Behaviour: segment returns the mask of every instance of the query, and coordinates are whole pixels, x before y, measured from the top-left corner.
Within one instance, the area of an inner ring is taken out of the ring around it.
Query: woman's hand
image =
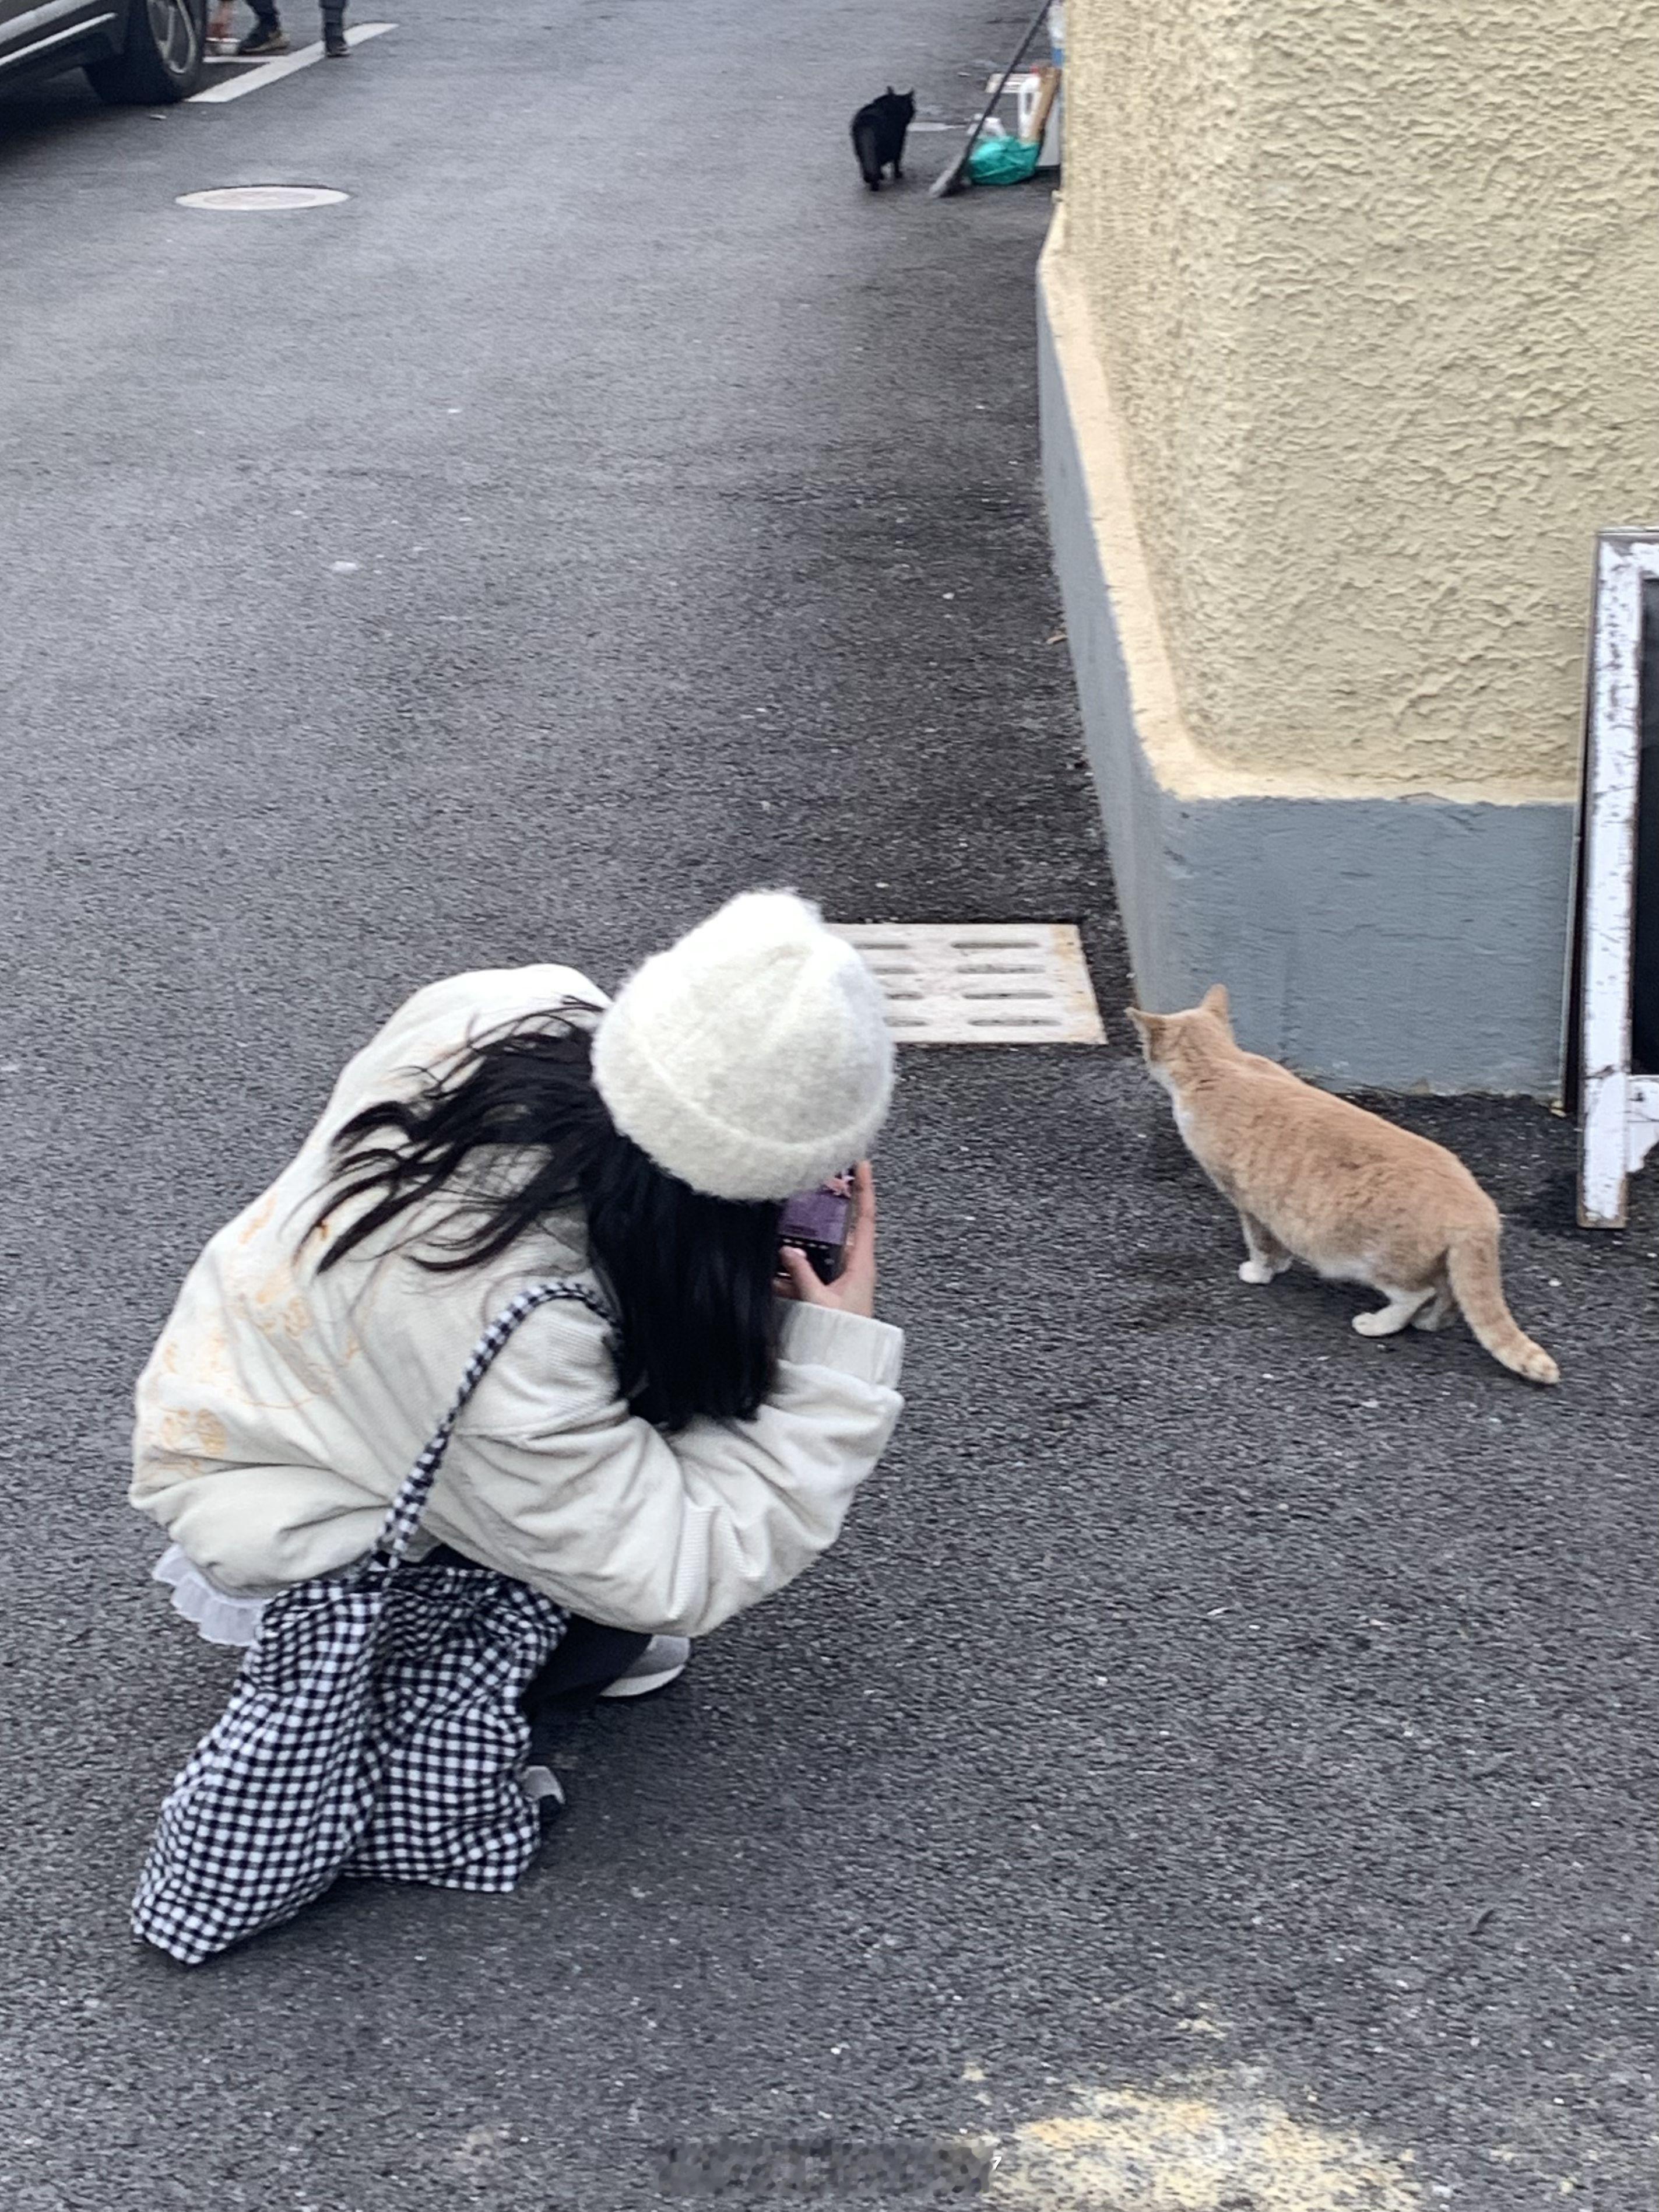
[[[786,1244],[781,1249],[782,1272],[777,1280],[780,1294],[808,1304],[873,1318],[876,1281],[875,1242],[876,1209],[872,1170],[867,1159],[858,1164],[854,1176],[854,1218],[842,1270],[833,1283],[823,1282],[802,1251]]]

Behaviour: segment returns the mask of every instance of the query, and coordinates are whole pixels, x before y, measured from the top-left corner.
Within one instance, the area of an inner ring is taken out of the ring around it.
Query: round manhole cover
[[[179,196],[177,204],[185,207],[223,211],[272,211],[307,209],[343,203],[349,195],[331,188],[265,185],[208,189]]]

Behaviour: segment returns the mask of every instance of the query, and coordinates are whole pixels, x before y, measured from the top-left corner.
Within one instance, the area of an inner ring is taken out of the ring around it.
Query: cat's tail
[[[1560,1376],[1555,1359],[1522,1331],[1509,1310],[1502,1287],[1497,1228],[1481,1228],[1461,1231],[1447,1248],[1446,1262],[1451,1289],[1474,1335],[1490,1354],[1510,1370],[1538,1384],[1556,1384]]]

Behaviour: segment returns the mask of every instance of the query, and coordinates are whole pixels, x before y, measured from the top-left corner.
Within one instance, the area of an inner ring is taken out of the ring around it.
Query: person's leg
[[[601,1691],[623,1677],[653,1641],[647,1634],[607,1627],[574,1615],[556,1652],[532,1683],[526,1700],[538,1708],[545,1702],[580,1693]]]
[[[289,50],[289,41],[283,29],[275,0],[249,0],[256,19],[253,28],[239,42],[236,51],[239,56],[255,57],[283,53]]]
[[[344,27],[345,0],[324,0],[322,9],[322,25],[325,55],[331,58],[345,58],[350,51]]]

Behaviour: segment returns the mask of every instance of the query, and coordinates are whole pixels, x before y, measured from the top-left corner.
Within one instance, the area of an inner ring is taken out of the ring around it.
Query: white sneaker
[[[655,1635],[626,1672],[599,1692],[599,1695],[608,1699],[643,1696],[672,1682],[684,1671],[690,1654],[690,1640],[683,1637]]]

